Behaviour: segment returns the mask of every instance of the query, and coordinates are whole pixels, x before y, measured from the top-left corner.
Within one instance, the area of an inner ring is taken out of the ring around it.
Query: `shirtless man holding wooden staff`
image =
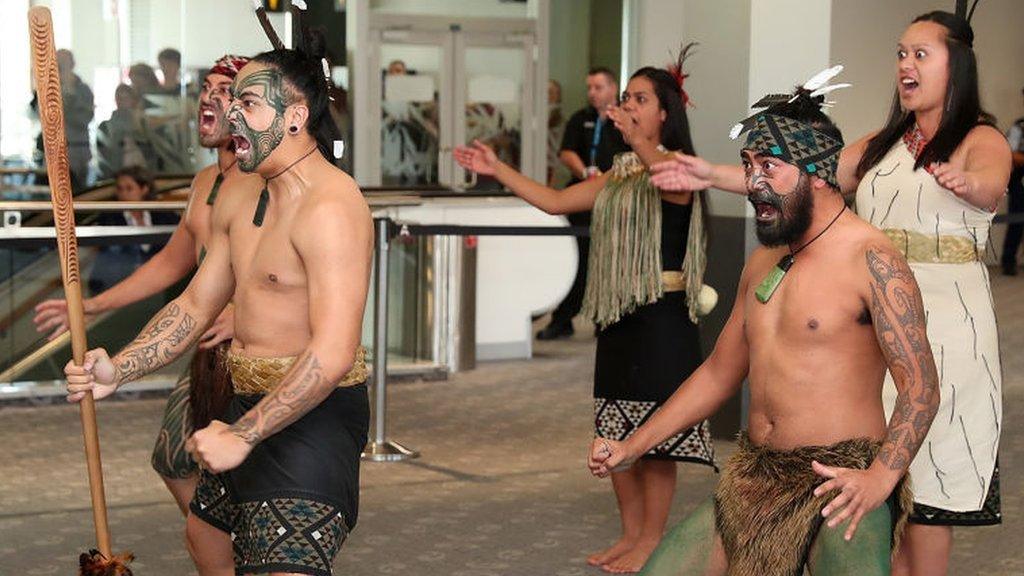
[[[262,178],[241,171],[237,166],[226,113],[231,101],[230,86],[237,73],[249,61],[246,57],[226,55],[216,61],[205,78],[199,95],[198,122],[199,143],[205,148],[217,150],[217,163],[200,170],[193,179],[187,208],[167,245],[129,276],[107,290],[82,301],[86,315],[95,315],[119,309],[160,293],[189,274],[205,256],[211,225],[213,208],[220,194],[229,195],[240,187],[258,191],[262,185]],[[186,515],[198,481],[198,467],[185,449],[185,442],[194,429],[194,421],[202,427],[210,422],[209,412],[223,407],[224,391],[220,388],[231,385],[223,373],[223,355],[233,331],[233,308],[229,305],[201,338],[188,370],[182,376],[169,396],[151,460],[152,465],[174,497],[182,513]],[[50,331],[49,340],[56,338],[68,329],[68,307],[64,299],[51,299],[36,305],[34,320],[38,332]]]
[[[234,295],[235,337],[227,358],[235,396],[222,416],[190,438],[189,449],[203,470],[187,523],[187,542],[202,576],[227,576],[242,573],[331,575],[331,562],[357,519],[359,458],[367,436],[369,412],[365,382],[367,372],[359,344],[372,255],[372,223],[367,205],[354,181],[329,162],[337,130],[331,122],[322,64],[323,46],[313,41],[297,50],[278,49],[258,55],[240,71],[232,87],[233,101],[228,113],[239,168],[265,178],[263,190],[230,195],[217,202],[207,255],[186,291],[157,314],[135,340],[111,359],[102,348],[88,352],[84,367],[67,366],[69,400],[76,401],[90,389],[98,399],[112,394],[116,388],[168,363],[194,344]]]

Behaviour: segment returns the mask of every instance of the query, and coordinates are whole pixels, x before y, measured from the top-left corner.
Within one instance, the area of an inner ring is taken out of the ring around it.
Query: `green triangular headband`
[[[840,153],[844,144],[842,140],[838,140],[801,122],[789,118],[764,112],[756,117],[754,126],[749,133],[744,148],[778,158],[787,163],[795,165],[807,174],[817,176],[833,186],[838,187],[837,175]]]

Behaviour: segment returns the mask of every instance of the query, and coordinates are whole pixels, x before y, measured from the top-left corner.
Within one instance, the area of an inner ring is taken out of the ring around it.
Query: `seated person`
[[[108,245],[100,248],[88,279],[88,287],[92,294],[96,294],[109,288],[132,273],[135,269],[159,251],[164,246],[164,242],[151,244],[141,244],[133,243]],[[126,210],[122,212],[102,212],[95,224],[101,226],[125,226],[148,227],[162,225],[176,225],[179,219],[178,215],[171,212],[140,210]],[[155,189],[152,176],[143,168],[135,166],[120,169],[116,174],[117,199],[126,202],[136,202],[149,199]]]

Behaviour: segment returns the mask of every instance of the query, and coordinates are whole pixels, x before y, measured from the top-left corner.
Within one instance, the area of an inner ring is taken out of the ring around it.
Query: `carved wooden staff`
[[[50,184],[58,250],[71,334],[73,360],[76,365],[82,365],[87,348],[85,324],[69,170],[68,154],[64,123],[60,78],[55,52],[52,21],[49,9],[37,6],[30,9],[28,14],[32,62],[38,98],[38,108],[42,129],[47,169]],[[120,562],[112,557],[103,482],[98,431],[93,397],[90,391],[80,403],[80,413],[83,431],[97,545],[107,564]],[[131,572],[119,571],[110,573],[124,574]],[[86,567],[83,559],[83,572]]]

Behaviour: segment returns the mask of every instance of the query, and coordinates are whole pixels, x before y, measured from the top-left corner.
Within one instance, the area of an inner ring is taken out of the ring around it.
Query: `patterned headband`
[[[242,68],[249,62],[249,58],[242,56],[227,54],[218,59],[210,70],[210,74],[220,74],[228,77],[234,79]]]
[[[833,186],[838,187],[837,173],[840,153],[844,145],[841,136],[837,139],[814,128],[809,124],[773,113],[778,107],[792,103],[802,98],[811,99],[818,98],[838,89],[849,87],[851,84],[828,84],[844,69],[840,64],[817,73],[791,94],[768,94],[751,106],[755,109],[765,109],[748,117],[734,126],[730,132],[730,138],[734,140],[745,132],[749,131],[745,149],[776,157],[788,163],[793,164],[806,173],[817,176]],[[812,101],[818,107],[832,105],[823,101]]]
[[[838,187],[837,175],[840,153],[844,145],[842,139],[837,139],[813,128],[809,125],[789,118],[765,112],[756,117],[755,124],[748,134],[745,149],[751,150],[778,158],[787,163],[795,165],[807,174],[817,176],[834,187]]]

